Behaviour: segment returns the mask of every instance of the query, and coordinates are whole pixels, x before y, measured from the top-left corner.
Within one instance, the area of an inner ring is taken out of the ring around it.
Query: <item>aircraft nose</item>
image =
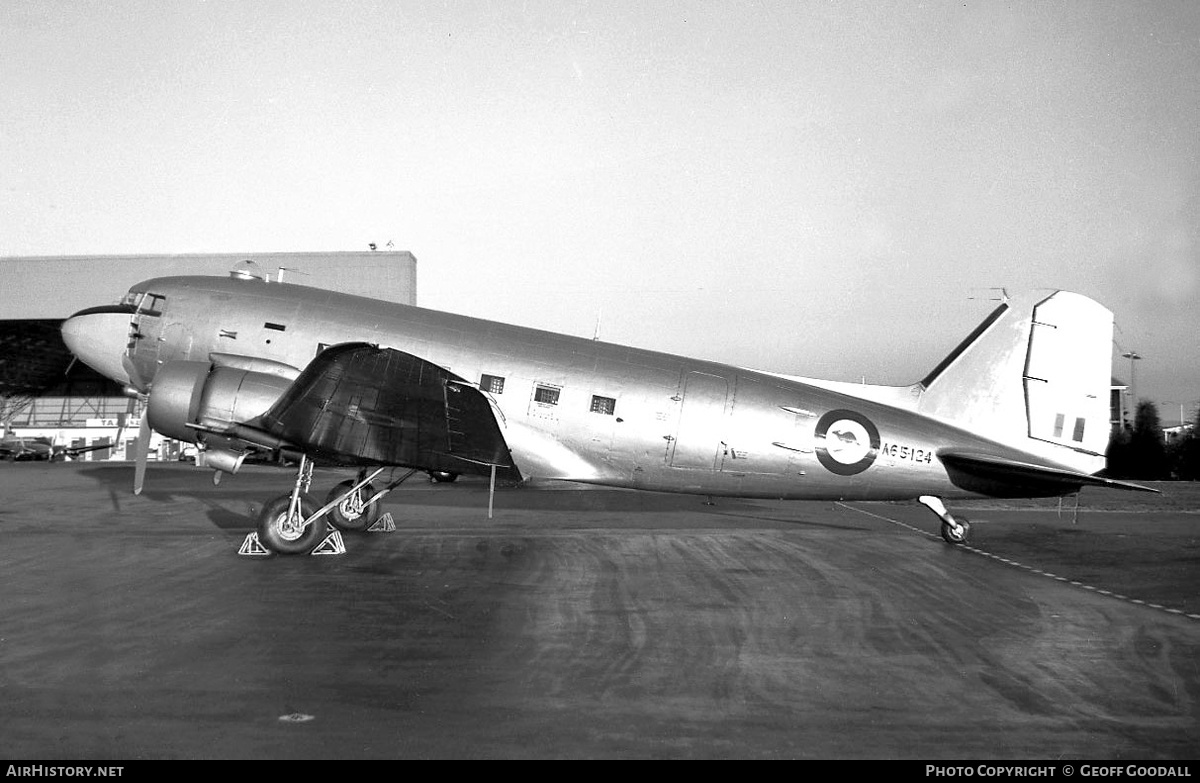
[[[82,310],[64,321],[61,330],[64,342],[71,352],[83,362],[103,375],[123,385],[129,385],[131,380],[121,360],[127,349],[132,310],[126,306],[116,305]]]

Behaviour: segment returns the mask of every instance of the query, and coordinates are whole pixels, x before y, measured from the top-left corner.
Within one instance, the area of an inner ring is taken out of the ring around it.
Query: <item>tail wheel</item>
[[[345,497],[329,512],[330,521],[336,528],[347,531],[363,531],[372,525],[380,515],[379,503],[375,503],[364,507],[363,503],[375,494],[372,485],[368,483],[357,491]],[[346,480],[335,486],[330,492],[326,499],[327,504],[336,500],[346,494],[358,481]]]
[[[306,526],[303,522],[316,511],[316,507],[307,496],[301,495],[298,515],[288,515],[291,497],[290,493],[276,498],[265,506],[258,519],[258,536],[261,544],[272,551],[282,554],[306,554],[312,551],[324,537],[328,528],[322,518]]]
[[[965,517],[956,517],[955,521],[957,525],[943,521],[941,528],[941,534],[945,541],[951,544],[961,544],[965,542],[969,534],[970,529],[970,525],[968,521]]]

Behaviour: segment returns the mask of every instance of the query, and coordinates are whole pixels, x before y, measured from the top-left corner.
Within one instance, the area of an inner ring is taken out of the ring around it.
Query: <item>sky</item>
[[[556,1],[339,2],[3,0],[0,20],[0,256],[148,253],[362,250],[371,242],[412,251],[418,259],[418,302],[424,306],[647,348],[777,372],[874,383],[909,383],[922,377],[994,307],[1001,290],[1068,289],[1093,297],[1115,312],[1114,375],[1129,380],[1128,352],[1136,352],[1136,394],[1157,402],[1165,425],[1190,416],[1200,399],[1200,8],[1194,0],[1039,2]],[[88,268],[78,282],[103,290],[103,270]]]

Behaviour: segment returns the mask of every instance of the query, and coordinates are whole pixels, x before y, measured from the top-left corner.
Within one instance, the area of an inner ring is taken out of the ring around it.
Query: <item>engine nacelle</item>
[[[291,379],[268,373],[217,365],[211,362],[171,361],[158,368],[148,400],[147,415],[152,428],[167,437],[199,444],[203,435],[190,425],[223,431],[235,424],[241,424],[260,415],[270,408],[291,384]]]

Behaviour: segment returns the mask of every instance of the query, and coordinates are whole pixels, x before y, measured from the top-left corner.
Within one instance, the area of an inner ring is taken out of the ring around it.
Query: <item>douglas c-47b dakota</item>
[[[1100,477],[1109,435],[1113,313],[1085,296],[1064,291],[1014,298],[1000,304],[953,352],[914,385],[893,387],[851,384],[775,374],[353,296],[236,273],[227,278],[193,276],[156,278],[134,285],[120,304],[85,309],[63,322],[64,341],[78,358],[147,402],[134,486],[141,491],[149,429],[197,445],[208,468],[235,474],[249,451],[271,451],[299,462],[295,488],[266,504],[257,522],[260,542],[275,553],[306,553],[323,541],[327,519],[340,529],[363,529],[377,517],[380,499],[417,471],[443,477],[474,473],[517,483],[551,480],[644,490],[770,499],[919,500],[940,517],[943,538],[954,544],[966,539],[969,524],[946,509],[944,500],[968,497],[1051,497],[1073,493],[1087,485],[1145,488]],[[340,483],[321,504],[308,496],[314,465],[358,468],[358,478]]]

